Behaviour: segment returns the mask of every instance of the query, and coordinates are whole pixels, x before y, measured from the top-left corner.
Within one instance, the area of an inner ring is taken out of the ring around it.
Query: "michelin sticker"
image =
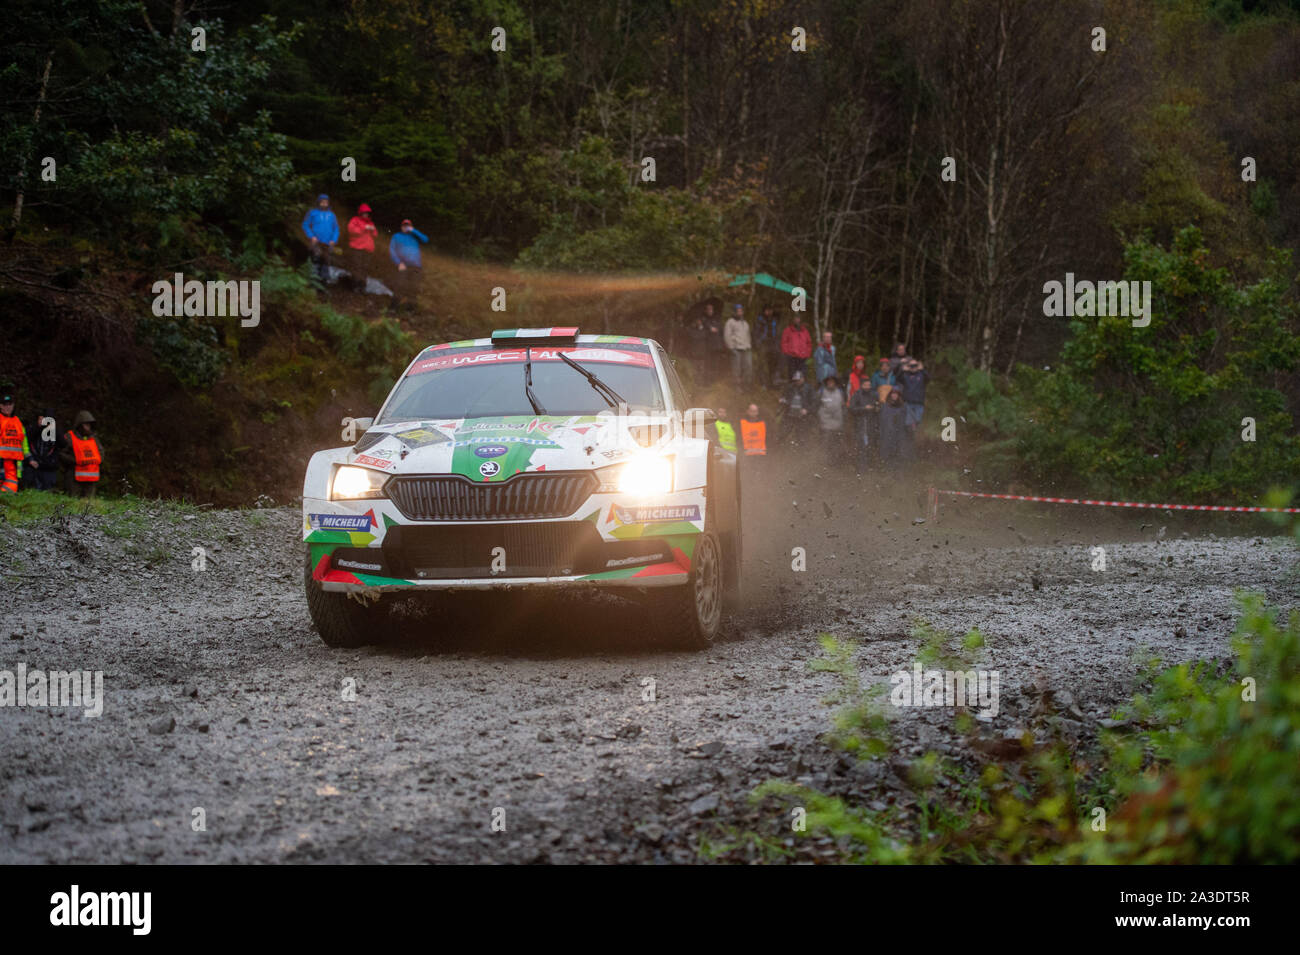
[[[690,521],[698,521],[702,518],[699,505],[660,505],[624,507],[614,504],[612,508],[619,522],[625,524]]]
[[[308,514],[309,527],[314,530],[337,530],[355,532],[366,532],[376,523],[373,511],[360,515],[338,514]]]

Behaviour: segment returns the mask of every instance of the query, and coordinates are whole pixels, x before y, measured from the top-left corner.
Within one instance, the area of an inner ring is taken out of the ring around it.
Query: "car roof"
[[[579,334],[575,339],[575,344],[580,345],[602,344],[607,345],[635,345],[645,347],[653,344],[653,339],[622,335],[609,335]],[[420,354],[454,348],[483,347],[493,347],[493,339],[486,337],[425,346]],[[520,339],[517,347],[522,347],[528,343],[527,339]],[[539,343],[533,347],[557,347],[553,345],[543,345]]]

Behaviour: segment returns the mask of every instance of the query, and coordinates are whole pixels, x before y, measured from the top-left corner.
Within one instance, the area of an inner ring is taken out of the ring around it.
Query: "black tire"
[[[649,591],[648,603],[657,644],[669,648],[695,650],[707,648],[720,632],[723,600],[723,555],[714,533],[708,532],[700,535],[692,560],[692,567],[687,584]]]
[[[383,632],[382,628],[376,627],[377,619],[386,614],[387,607],[382,598],[378,603],[366,605],[344,593],[326,592],[312,577],[312,568],[309,555],[305,561],[304,584],[310,617],[323,642],[332,648],[356,648],[378,642]]]

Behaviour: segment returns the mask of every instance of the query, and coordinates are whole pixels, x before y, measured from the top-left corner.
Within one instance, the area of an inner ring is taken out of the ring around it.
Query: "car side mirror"
[[[684,412],[683,421],[684,430],[687,436],[693,438],[709,438],[708,428],[717,420],[715,414],[711,409],[703,408],[692,408]]]
[[[359,417],[353,419],[358,432],[363,433],[373,425],[374,421],[374,417]]]

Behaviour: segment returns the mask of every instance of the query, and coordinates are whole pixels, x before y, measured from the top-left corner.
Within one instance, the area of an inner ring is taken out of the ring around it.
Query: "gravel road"
[[[776,470],[748,489],[747,604],[715,648],[698,654],[646,650],[636,608],[615,599],[478,600],[454,619],[432,619],[415,610],[392,616],[386,644],[357,651],[330,651],[311,629],[302,592],[298,510],[291,507],[182,514],[149,504],[141,529],[124,536],[106,518],[84,514],[22,528],[0,524],[0,573],[10,573],[0,594],[0,669],[103,671],[103,714],[89,719],[78,709],[25,706],[0,708],[0,862],[690,862],[700,860],[699,840],[763,821],[746,795],[766,778],[795,780],[907,811],[909,796],[894,785],[897,767],[929,750],[962,757],[950,710],[897,709],[891,714],[893,751],[882,760],[857,764],[824,743],[836,675],[809,669],[822,633],[856,641],[854,657],[866,684],[912,668],[920,644],[911,631],[918,619],[957,635],[978,626],[987,641],[974,660],[1000,674],[999,714],[982,727],[990,738],[1035,727],[1034,705],[1053,693],[1069,732],[1086,735],[1132,692],[1140,659],[1151,654],[1167,661],[1225,656],[1235,618],[1234,589],[1257,589],[1280,607],[1297,607],[1294,546],[1259,517],[1192,517],[991,502],[946,508],[938,523],[913,523],[925,515],[918,490],[804,470],[797,481]],[[793,548],[804,548],[806,571],[791,570]],[[208,554],[202,572],[190,566],[196,545]],[[1106,570],[1093,570],[1097,547],[1105,548]]]

